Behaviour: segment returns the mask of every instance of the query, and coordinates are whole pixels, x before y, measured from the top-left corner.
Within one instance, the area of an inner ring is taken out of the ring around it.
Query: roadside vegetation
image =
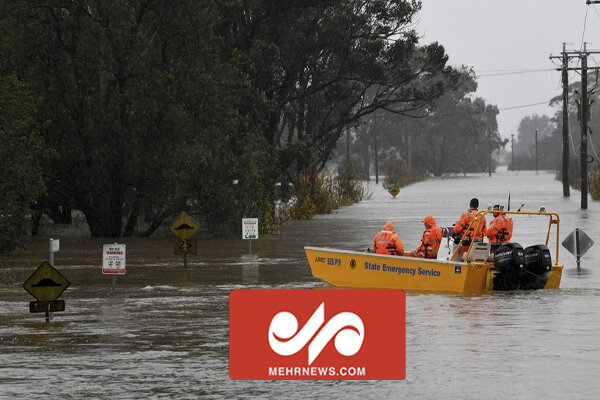
[[[83,214],[93,237],[150,236],[181,211],[188,211],[214,236],[239,235],[240,217],[259,217],[262,229],[272,230],[287,216],[306,218],[363,199],[366,194],[361,182],[371,176],[374,166],[407,165],[408,177],[398,176],[399,182],[408,182],[420,175],[487,170],[487,155],[504,145],[497,132],[497,108],[474,96],[476,85],[474,71],[449,66],[445,49],[438,43],[422,44],[413,28],[420,2],[401,0],[272,1],[238,2],[219,0],[185,0],[174,3],[154,0],[68,2],[49,0],[33,5],[29,0],[0,1],[0,131],[2,164],[0,170],[0,251],[7,252],[28,232],[35,233],[43,215],[58,224],[71,224],[74,211]],[[332,177],[324,173],[330,165],[340,166]],[[294,195],[297,201],[292,209],[284,207]],[[469,157],[456,155],[458,150],[468,150]]]

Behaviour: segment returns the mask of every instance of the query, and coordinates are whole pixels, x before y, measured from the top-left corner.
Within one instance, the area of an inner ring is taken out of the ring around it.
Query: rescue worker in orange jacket
[[[477,197],[470,200],[469,209],[462,214],[458,221],[454,224],[453,229],[454,233],[458,236],[459,240],[466,232],[466,238],[473,240],[483,240],[483,233],[486,229],[486,222],[485,217],[481,216],[482,220],[481,221],[473,220],[478,211],[479,203]],[[469,228],[470,223],[471,227]]]
[[[442,229],[437,224],[433,216],[426,216],[423,220],[426,229],[423,234],[421,244],[415,251],[405,253],[408,256],[424,258],[436,259],[442,238]]]
[[[376,234],[373,240],[373,248],[375,253],[379,254],[400,255],[400,256],[404,255],[404,247],[403,243],[397,233],[394,232],[394,225],[390,222],[386,222],[382,231]]]
[[[513,223],[512,218],[508,217],[503,211],[503,207],[499,205],[495,205],[493,208],[494,220],[490,224],[489,228],[486,229],[485,234],[494,248],[501,244],[509,243],[513,232]]]

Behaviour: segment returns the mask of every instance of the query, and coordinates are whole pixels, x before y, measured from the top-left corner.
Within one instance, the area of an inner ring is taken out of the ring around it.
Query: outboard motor
[[[507,243],[499,246],[494,254],[494,267],[499,271],[494,275],[493,282],[493,290],[505,291],[510,290],[516,290],[519,288],[520,278],[523,272],[525,265],[525,258],[523,249],[521,245],[517,243]]]
[[[524,248],[525,263],[525,267],[520,277],[519,288],[525,290],[540,289],[544,287],[550,275],[552,264],[550,250],[544,245],[535,245]]]

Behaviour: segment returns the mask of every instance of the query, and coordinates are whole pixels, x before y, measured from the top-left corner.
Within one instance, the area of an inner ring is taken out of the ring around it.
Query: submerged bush
[[[367,196],[363,182],[356,179],[356,173],[352,165],[341,168],[338,177],[328,176],[321,172],[315,172],[298,175],[296,185],[296,201],[291,213],[292,217],[296,219],[308,219],[317,214],[327,214],[342,206],[349,205],[360,201]]]
[[[589,179],[589,191],[593,200],[600,200],[600,171],[599,169],[595,169],[590,172]]]
[[[423,171],[412,169],[408,169],[402,166],[398,165],[393,165],[388,168],[388,173],[383,182],[387,185],[391,187],[396,186],[394,187],[400,188],[408,185],[413,183],[421,181],[425,179],[425,175]]]

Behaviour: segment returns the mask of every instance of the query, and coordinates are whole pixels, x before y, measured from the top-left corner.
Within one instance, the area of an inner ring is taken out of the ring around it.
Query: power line
[[[497,109],[500,111],[516,109],[530,107],[544,104],[548,105],[548,101],[543,101],[545,102],[541,102],[523,105],[510,107],[502,108]]]
[[[586,25],[588,12],[588,7],[586,7],[585,17],[584,19],[583,30],[582,34],[580,50],[583,48],[584,38],[585,33],[586,29]]]
[[[501,72],[493,74],[489,74],[477,75],[476,74],[477,78],[484,77],[500,76],[509,75],[513,75],[524,74],[542,72],[548,71],[552,71],[555,69],[550,68],[546,68],[544,69],[520,70],[511,71],[507,72]]]
[[[594,10],[598,16],[599,18],[600,16],[600,14],[597,9],[595,5],[592,6]]]

